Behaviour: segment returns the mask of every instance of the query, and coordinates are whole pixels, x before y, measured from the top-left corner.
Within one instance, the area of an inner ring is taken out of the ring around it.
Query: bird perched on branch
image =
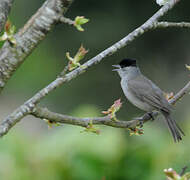
[[[126,97],[132,104],[141,109],[147,112],[151,112],[155,110],[160,111],[163,115],[165,118],[167,124],[175,142],[178,141],[182,140],[182,135],[185,135],[174,119],[172,119],[170,115],[171,113],[172,107],[167,100],[164,95],[164,92],[150,80],[143,75],[137,65],[136,60],[130,59],[124,59],[118,64],[120,65],[113,65],[113,67],[117,67],[112,71],[117,71],[119,75],[121,78],[121,86],[124,93]]]

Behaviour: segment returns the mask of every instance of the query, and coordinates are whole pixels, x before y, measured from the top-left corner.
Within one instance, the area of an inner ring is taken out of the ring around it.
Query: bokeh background
[[[185,165],[189,165],[190,150],[190,128],[189,95],[186,95],[176,106],[173,116],[183,128],[186,134],[182,142],[175,145],[161,116],[153,122],[147,123],[144,128],[145,132],[144,136],[130,136],[127,130],[99,126],[101,135],[81,133],[84,128],[65,125],[48,130],[47,124],[42,120],[27,116],[4,137],[0,141],[0,178],[8,180],[89,180],[157,180],[164,179],[163,169],[172,167],[179,172]],[[186,29],[178,29],[172,28],[155,30],[145,34],[126,47],[122,49],[112,56],[107,58],[97,65],[89,69],[86,73],[57,89],[40,103],[53,111],[80,117],[102,116],[101,111],[107,109],[116,99],[121,98],[124,105],[118,114],[118,119],[129,120],[144,113],[126,101],[121,89],[118,75],[112,71],[112,64],[116,64],[123,58],[128,57],[137,59],[142,72],[160,86],[164,91],[175,93],[189,81],[190,72],[185,68],[185,64],[190,64],[190,31]],[[78,32],[75,28],[62,24],[57,26],[28,58],[17,71],[4,90],[1,95],[0,108],[1,120],[42,88],[54,80],[67,63],[65,54],[68,50],[73,56],[82,43],[89,51],[83,62],[89,59],[119,40],[144,22],[160,8],[154,1],[124,0],[111,1],[107,0],[97,1],[93,0],[89,1],[75,1],[66,16],[72,18],[82,14],[91,20],[85,27],[85,32]],[[31,1],[19,0],[14,3],[10,17],[11,21],[16,25],[17,29],[21,28],[45,0],[35,0]],[[176,7],[161,19],[172,21],[190,21],[189,11],[190,1],[182,1]]]

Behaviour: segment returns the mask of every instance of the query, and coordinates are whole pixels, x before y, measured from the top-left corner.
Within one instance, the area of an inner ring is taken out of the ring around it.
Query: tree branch
[[[185,87],[180,90],[170,101],[169,99],[170,104],[175,105],[175,103],[179,100],[186,94],[190,91],[190,80],[185,86]]]
[[[178,22],[180,23],[172,22],[159,22],[155,23],[155,28],[167,28],[171,27],[182,28],[190,28],[190,23],[188,22]]]
[[[36,117],[42,119],[46,119],[52,121],[52,122],[61,123],[75,125],[79,126],[86,127],[91,123],[94,125],[105,125],[120,128],[134,128],[139,122],[138,120],[126,121],[115,121],[111,119],[111,118],[107,116],[103,117],[94,117],[80,118],[66,115],[60,114],[53,112],[49,111],[47,108],[35,107],[32,113],[31,114]]]
[[[72,20],[63,16],[61,18],[60,16],[60,21],[61,23],[65,23],[70,25],[74,25],[75,21]]]
[[[60,114],[53,112],[49,111],[47,108],[35,107],[31,113],[34,116],[38,118],[45,119],[49,120],[53,122],[60,123],[75,125],[79,126],[86,127],[91,123],[95,125],[105,125],[114,127],[119,128],[135,128],[140,122],[139,120],[121,121],[115,121],[108,116],[102,117],[94,117],[80,118],[66,115]],[[185,87],[180,90],[169,102],[169,103],[173,105],[183,97],[186,93],[190,91],[190,80],[185,86]],[[149,121],[152,118],[146,112],[140,119],[144,121],[145,122]],[[155,117],[160,113],[158,112],[154,112],[153,115]]]
[[[154,23],[171,9],[173,8],[176,3],[180,1],[181,0],[177,0],[175,1],[171,1],[161,8],[149,19],[142,25],[129,34],[125,37],[110,47],[100,53],[96,56],[85,63],[80,67],[76,69],[62,77],[59,77],[56,79],[46,87],[41,90],[30,99],[21,106],[16,109],[13,113],[6,117],[0,125],[0,136],[2,136],[6,134],[11,128],[12,127],[24,117],[28,114],[30,114],[34,108],[37,103],[38,103],[51,92],[55,89],[60,86],[64,83],[69,81],[73,79],[84,72],[90,67],[98,63],[108,56],[112,55],[113,54],[119,50],[120,48],[124,47],[149,30],[154,29]],[[50,0],[46,2],[42,8],[46,7],[48,3],[55,3],[55,0],[50,1]],[[22,34],[22,30],[20,33]],[[0,56],[1,58],[1,53]]]
[[[184,175],[188,167],[189,166],[184,166],[181,171],[179,175],[182,176]]]
[[[16,46],[12,46],[9,42],[5,42],[1,50],[0,51],[0,92],[1,92],[5,85],[7,81],[8,81],[15,71],[26,58],[41,41],[45,38],[47,34],[52,28],[56,23],[58,23],[61,16],[66,13],[66,12],[73,0],[47,0],[37,12],[31,18],[19,32],[15,34],[16,44]]]
[[[11,7],[13,3],[13,0],[1,0],[0,3],[0,33],[1,33],[7,20],[8,15],[10,11]]]

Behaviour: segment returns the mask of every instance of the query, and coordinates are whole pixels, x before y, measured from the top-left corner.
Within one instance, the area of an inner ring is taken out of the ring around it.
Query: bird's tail
[[[161,111],[165,118],[170,131],[172,135],[175,142],[180,142],[178,141],[182,140],[182,135],[185,136],[184,132],[182,130],[176,122],[177,121],[173,120],[170,116],[170,113],[169,113],[165,111]]]

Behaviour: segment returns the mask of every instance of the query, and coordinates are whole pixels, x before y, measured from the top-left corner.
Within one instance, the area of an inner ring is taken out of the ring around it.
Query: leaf
[[[168,180],[182,180],[179,174],[176,174],[178,173],[171,168],[167,169],[164,169],[164,172]]]
[[[130,127],[129,131],[130,129],[130,136],[134,135],[139,136],[144,134],[144,132],[142,128],[137,128],[131,129]]]
[[[102,111],[102,113],[107,115],[110,116],[111,119],[117,120],[116,116],[116,112],[118,112],[122,105],[121,100],[122,99],[119,99],[113,102],[115,103],[106,111]]]
[[[75,63],[77,63],[85,57],[85,56],[88,52],[88,50],[86,50],[83,46],[82,44],[74,58]]]
[[[9,39],[10,42],[14,45],[16,45],[16,38],[15,40],[14,36],[11,36]]]
[[[182,177],[181,180],[190,180],[190,172],[185,173]]]
[[[4,34],[0,37],[0,41],[6,41],[8,38],[8,36],[6,32],[4,32]]]
[[[190,70],[190,66],[186,64],[187,65],[185,65],[188,70]]]
[[[84,30],[81,25],[82,25],[88,22],[90,20],[88,19],[83,16],[77,16],[75,19],[74,26],[80,31],[84,31]]]
[[[43,119],[48,125],[48,127],[49,129],[53,127],[55,125],[56,126],[60,126],[60,123],[55,122],[47,119]]]
[[[8,32],[11,26],[11,24],[10,20],[7,20],[6,24],[5,22],[5,28],[4,26],[5,32]]]
[[[83,132],[89,132],[94,133],[98,135],[100,134],[100,130],[94,127],[92,121],[91,121],[86,128],[82,131],[81,130],[81,134]]]
[[[71,57],[69,52],[66,53],[66,56],[69,61],[68,66],[69,71],[71,71],[76,68],[81,66],[79,62],[83,59],[88,52],[88,50],[86,50],[83,46],[82,44],[78,51],[74,57],[74,58]]]
[[[14,45],[16,45],[16,39],[14,38],[14,34],[16,30],[16,27],[14,25],[13,26],[9,20],[6,22],[4,29],[5,29],[5,30],[4,34],[0,37],[0,41],[4,41],[8,40],[10,42]]]
[[[15,33],[16,29],[17,28],[13,25],[11,25],[8,32],[11,36],[12,35]]]

